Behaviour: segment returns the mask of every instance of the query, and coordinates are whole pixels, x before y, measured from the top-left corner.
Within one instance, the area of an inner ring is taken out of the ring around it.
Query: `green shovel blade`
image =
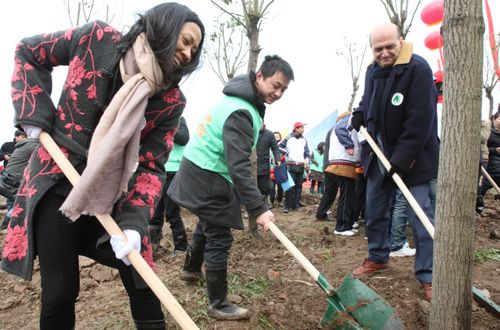
[[[345,278],[343,283],[336,291],[335,295],[328,298],[328,307],[320,323],[320,327],[327,327],[331,329],[403,329],[402,321],[395,315],[395,310],[381,297],[373,290],[359,280],[354,278],[350,274]]]

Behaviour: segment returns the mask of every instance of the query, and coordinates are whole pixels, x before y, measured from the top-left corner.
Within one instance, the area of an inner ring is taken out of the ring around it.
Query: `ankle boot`
[[[174,250],[179,251],[187,251],[188,245],[186,232],[183,224],[181,220],[179,223],[176,223],[171,225],[173,241],[174,243]]]
[[[251,316],[247,309],[241,308],[231,303],[227,299],[227,269],[211,270],[207,269],[206,272],[207,289],[210,303],[208,309],[208,315],[218,320],[240,320],[247,319]]]
[[[184,265],[180,275],[180,279],[184,281],[191,282],[196,282],[199,280],[203,279],[203,274],[201,268],[204,260],[203,251],[204,253],[205,241],[193,241],[192,244],[188,248],[186,252]]]
[[[136,327],[137,330],[162,330],[166,329],[166,323],[164,319],[160,320],[152,320],[144,321],[134,320]]]

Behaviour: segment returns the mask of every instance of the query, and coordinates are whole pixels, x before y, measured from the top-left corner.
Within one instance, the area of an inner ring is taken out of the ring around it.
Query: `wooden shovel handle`
[[[431,237],[434,239],[434,227],[422,209],[400,177],[396,172],[392,177],[398,187],[401,191],[412,208]],[[371,147],[387,171],[390,171],[391,165],[385,156],[376,143],[370,135],[364,126],[360,126],[360,131],[364,136]]]
[[[481,170],[483,174],[488,180],[491,184],[497,191],[499,194],[500,192],[500,188],[492,178],[483,166],[481,166]]]
[[[182,307],[143,258],[138,251],[134,249],[127,257],[132,265],[162,303],[182,329],[199,329]],[[80,176],[73,166],[65,156],[57,145],[48,133],[42,132],[39,138],[42,145],[45,148],[68,179],[73,185],[79,180]],[[126,237],[114,220],[110,215],[98,215],[97,218],[107,232],[111,235],[123,237],[126,241]]]
[[[320,274],[319,270],[315,268],[312,264],[295,246],[281,231],[274,223],[270,222],[269,227],[270,230],[292,255],[307,272],[315,281],[319,281],[318,280]]]

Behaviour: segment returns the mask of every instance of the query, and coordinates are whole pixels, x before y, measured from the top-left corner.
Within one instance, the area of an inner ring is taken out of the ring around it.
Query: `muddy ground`
[[[316,329],[326,307],[326,296],[302,268],[271,233],[265,233],[261,239],[253,239],[243,231],[234,231],[235,241],[231,253],[229,269],[229,282],[232,299],[251,310],[251,320],[239,322],[219,322],[207,316],[205,308],[207,301],[204,284],[187,285],[177,278],[183,262],[183,253],[172,254],[172,245],[169,226],[166,224],[157,262],[158,275],[201,329]],[[314,221],[318,199],[305,193],[303,199],[305,207],[287,214],[276,208],[276,223],[287,236],[302,252],[327,278],[333,286],[338,287],[346,275],[361,263],[367,255],[367,243],[364,239],[364,227],[361,223],[360,233],[354,237],[339,237],[332,235],[333,223]],[[81,258],[81,290],[77,305],[77,329],[133,329],[126,296],[116,272],[97,264],[90,260]],[[413,275],[413,257],[391,259],[391,270],[363,281],[374,289],[394,307],[407,329],[427,329],[429,304],[422,300],[422,288]],[[38,267],[35,262],[35,272],[32,282],[27,282],[1,271],[0,276],[0,329],[38,329],[40,282]],[[500,248],[500,240],[488,237],[493,229],[500,230],[500,202],[488,197],[482,217],[477,218],[475,245],[476,250]],[[493,261],[475,261],[473,283],[476,287],[488,290],[493,300],[500,304],[500,263]],[[473,329],[500,329],[500,321],[473,302]],[[190,238],[195,224],[195,217],[183,209],[183,214]],[[176,329],[175,323],[169,315],[169,328]],[[5,236],[2,232],[0,239],[2,245]]]

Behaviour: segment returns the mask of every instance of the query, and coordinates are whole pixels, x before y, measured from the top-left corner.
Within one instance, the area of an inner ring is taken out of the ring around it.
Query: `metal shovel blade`
[[[377,293],[362,282],[349,274],[344,280],[340,287],[336,291],[333,297],[328,298],[328,307],[320,323],[320,327],[326,327],[330,329],[371,329],[375,330],[380,329],[404,329],[402,322],[395,314],[395,310],[381,297]],[[343,311],[339,311],[338,304],[338,300],[343,306]]]

